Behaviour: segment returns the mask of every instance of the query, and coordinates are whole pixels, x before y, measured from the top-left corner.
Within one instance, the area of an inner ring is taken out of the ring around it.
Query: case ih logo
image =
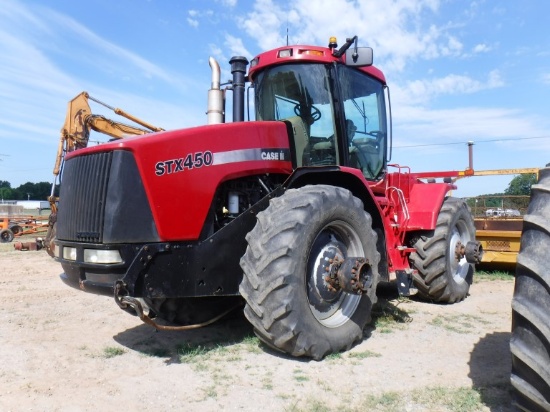
[[[264,160],[279,160],[283,161],[286,160],[290,160],[290,156],[287,154],[286,155],[285,150],[269,149],[262,149],[261,152],[261,159]],[[289,150],[286,150],[287,153],[288,151]]]

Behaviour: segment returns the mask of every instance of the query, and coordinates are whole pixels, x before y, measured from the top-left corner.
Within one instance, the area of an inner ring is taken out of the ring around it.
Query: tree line
[[[0,200],[46,200],[51,192],[51,183],[45,182],[34,183],[28,182],[21,185],[16,188],[12,188],[9,182],[0,180]],[[501,207],[502,203],[502,196],[529,196],[531,185],[536,183],[536,174],[522,174],[514,177],[509,184],[503,193],[496,193],[483,195],[486,207]],[[517,205],[514,204],[514,200],[512,198],[510,207],[520,208],[519,200],[516,201]],[[472,198],[467,201],[472,208],[474,206],[475,198]],[[58,192],[56,187],[56,194]]]
[[[12,188],[10,182],[0,180],[0,201],[11,200],[47,200],[51,193],[52,184],[48,182],[33,183],[29,182],[23,184],[15,188]]]

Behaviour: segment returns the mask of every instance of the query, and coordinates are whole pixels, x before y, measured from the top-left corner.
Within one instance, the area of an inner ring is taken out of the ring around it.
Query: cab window
[[[333,109],[333,98],[330,90],[327,66],[320,64],[291,64],[268,68],[259,74],[255,81],[255,103],[257,120],[290,120],[294,126],[295,134],[295,150],[299,159],[297,166],[331,164],[338,164],[337,146],[335,142],[335,125]]]
[[[387,135],[385,105],[383,84],[359,70],[340,65],[338,72],[338,79],[340,86],[345,116],[345,134],[347,138],[348,157],[350,166],[360,169],[365,177],[372,180],[380,178],[385,168],[385,161],[386,155],[385,151]]]

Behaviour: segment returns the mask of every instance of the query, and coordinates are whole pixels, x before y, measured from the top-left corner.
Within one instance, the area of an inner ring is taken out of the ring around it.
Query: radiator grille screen
[[[75,157],[65,162],[60,194],[57,230],[57,238],[63,240],[99,243],[103,241],[103,227],[105,208],[105,203],[113,152],[108,152]]]

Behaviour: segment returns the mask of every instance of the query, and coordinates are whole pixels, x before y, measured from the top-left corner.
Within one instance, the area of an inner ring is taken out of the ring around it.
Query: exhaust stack
[[[209,57],[209,62],[212,72],[211,88],[208,92],[207,124],[217,124],[225,122],[225,95],[224,91],[220,89],[220,67],[217,61],[213,57]]]
[[[246,68],[249,62],[244,56],[235,56],[230,59],[229,63],[231,64],[231,72],[233,76],[233,122],[237,122],[244,121],[244,105],[245,83]]]

